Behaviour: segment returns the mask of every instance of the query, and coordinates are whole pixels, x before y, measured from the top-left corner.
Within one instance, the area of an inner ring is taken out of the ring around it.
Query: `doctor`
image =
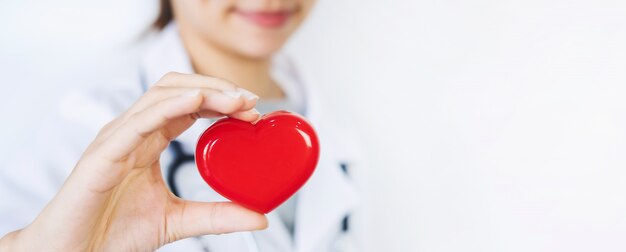
[[[135,75],[117,80],[126,83],[122,90],[107,88],[88,93],[75,91],[62,99],[58,117],[43,126],[34,149],[26,149],[10,164],[0,170],[0,236],[0,251],[142,251],[159,249],[163,251],[364,251],[355,235],[354,212],[357,197],[346,172],[354,169],[357,160],[351,151],[354,147],[332,122],[313,89],[300,79],[292,63],[277,52],[305,18],[313,4],[313,0],[212,0],[163,0],[156,26],[160,31],[148,44]],[[264,216],[230,203],[209,188],[197,174],[192,155],[197,137],[210,123],[210,119],[225,115],[252,122],[262,113],[285,108],[305,115],[318,131],[322,151],[316,172],[300,191],[276,210]]]

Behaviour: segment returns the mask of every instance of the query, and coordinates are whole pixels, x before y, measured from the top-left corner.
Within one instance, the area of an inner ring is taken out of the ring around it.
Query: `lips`
[[[292,16],[293,12],[288,10],[282,11],[245,11],[239,10],[235,12],[244,19],[258,26],[269,28],[277,28],[283,26],[289,19]]]

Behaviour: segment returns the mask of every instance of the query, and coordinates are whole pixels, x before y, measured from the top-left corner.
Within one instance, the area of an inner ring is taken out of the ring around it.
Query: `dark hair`
[[[159,13],[153,24],[153,27],[158,30],[162,30],[173,18],[173,12],[170,0],[160,0],[160,8]]]

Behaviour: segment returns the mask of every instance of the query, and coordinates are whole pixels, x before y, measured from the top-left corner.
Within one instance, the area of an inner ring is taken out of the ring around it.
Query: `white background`
[[[368,248],[375,251],[626,251],[626,58],[626,2],[615,0],[518,0],[424,1],[322,0],[309,21],[288,47],[303,69],[305,78],[323,88],[328,103],[336,107],[340,121],[359,125],[353,129],[361,140],[368,165],[354,173],[364,196],[363,203],[368,211]],[[0,10],[0,69],[1,162],[19,142],[28,141],[28,131],[45,126],[37,123],[53,106],[56,97],[71,87],[92,85],[93,80],[124,69],[134,54],[131,44],[155,12],[154,0],[104,2],[24,0],[5,2]]]

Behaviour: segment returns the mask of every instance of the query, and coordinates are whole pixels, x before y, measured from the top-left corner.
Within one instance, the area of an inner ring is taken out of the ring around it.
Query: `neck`
[[[221,78],[232,82],[243,88],[247,89],[264,99],[275,99],[284,98],[284,94],[280,88],[271,76],[271,59],[256,59],[243,56],[212,44],[205,41],[198,37],[193,33],[181,30],[180,35],[184,45],[189,55],[195,72],[199,74]]]

